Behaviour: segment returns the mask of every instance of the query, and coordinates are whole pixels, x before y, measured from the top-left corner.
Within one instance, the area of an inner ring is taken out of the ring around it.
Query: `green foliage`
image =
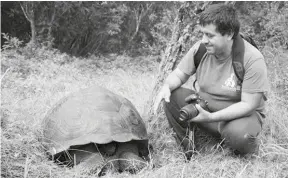
[[[3,12],[2,21],[2,26],[3,32],[27,42],[28,31],[33,30],[29,26],[29,20],[34,19],[36,33],[37,43],[44,46],[53,47],[69,54],[77,56],[88,56],[92,54],[98,55],[108,53],[125,53],[131,55],[161,54],[169,43],[176,23],[175,18],[176,18],[180,7],[183,2],[124,2],[110,1],[106,2],[84,1],[60,1],[36,2],[3,2],[1,8]],[[250,1],[235,2],[236,9],[239,11],[242,27],[241,31],[252,35],[260,47],[267,45],[273,47],[281,47],[287,50],[287,25],[288,3],[284,1]],[[195,21],[195,16],[194,11],[196,7],[201,7],[204,2],[199,1],[186,3],[188,7],[181,12],[183,16],[183,25],[189,25]],[[193,26],[188,28],[193,43],[199,37]],[[20,3],[23,7],[23,11],[21,10]],[[2,35],[2,41],[5,41]]]
[[[23,41],[20,40],[16,37],[12,37],[8,35],[10,34],[2,33],[2,37],[5,39],[4,44],[2,47],[2,49],[6,50],[9,49],[19,49],[23,42]]]
[[[266,37],[267,41],[266,44],[272,47],[277,47],[275,48],[282,47],[288,50],[288,34],[287,30],[288,26],[288,2],[271,2],[270,7],[266,16],[264,16],[266,20],[262,22],[265,30],[264,35],[266,32]]]
[[[284,101],[288,101],[288,63],[287,59],[288,51],[270,47],[269,46],[265,46],[263,50],[262,50],[264,54],[269,73],[268,73],[270,80],[271,88],[279,94],[280,98]]]
[[[111,52],[114,46],[109,47],[108,44],[113,44],[113,39],[111,42],[111,36],[117,36],[121,31],[120,27],[122,23],[122,19],[125,14],[127,10],[126,6],[117,2],[104,2],[106,3],[98,2],[61,2],[62,8],[65,15],[59,16],[53,29],[53,35],[55,38],[55,46],[62,51],[66,52],[73,55],[87,56],[89,53],[96,54],[100,51],[105,52]]]
[[[263,1],[253,1],[247,2],[238,3],[238,6],[236,6],[239,10],[240,14],[242,31],[251,34],[258,44],[262,47],[266,45],[272,47],[288,49],[288,34],[286,29],[288,28],[288,2],[282,1],[274,1],[276,2],[270,1],[267,2]]]
[[[10,35],[11,36],[16,37],[25,43],[29,42],[30,38],[29,34],[30,30],[30,25],[28,21],[25,18],[21,9],[19,2],[11,1],[9,2],[1,2],[1,33],[5,33]],[[5,41],[5,40],[1,34],[1,45],[2,47]]]
[[[131,54],[135,53],[140,54],[146,49],[146,54],[151,52],[159,54],[159,50],[152,50],[159,47],[158,39],[153,33],[154,26],[159,23],[163,16],[162,12],[170,6],[178,5],[177,3],[161,2],[73,2],[66,2],[59,1],[57,2],[25,2],[21,3],[28,21],[34,20],[36,33],[37,42],[46,46],[51,46],[73,55],[84,56],[101,53],[120,53],[125,51]],[[165,44],[162,41],[160,49],[163,49]],[[167,25],[165,28],[170,29]]]
[[[177,10],[179,7],[178,3],[168,4],[170,3],[163,3],[162,6],[161,11],[155,11],[158,13],[152,14],[149,17],[149,19],[155,20],[156,22],[151,32],[155,40],[155,44],[154,42],[153,47],[156,51],[164,51],[166,46],[169,42],[172,35],[173,26],[174,24],[174,20],[177,15]]]

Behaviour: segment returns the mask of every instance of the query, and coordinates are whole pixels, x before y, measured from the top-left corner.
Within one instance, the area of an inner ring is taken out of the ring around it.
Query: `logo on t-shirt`
[[[238,85],[237,84],[237,78],[233,72],[230,76],[225,82],[222,86],[222,90],[223,89],[236,92],[236,91],[240,91],[241,89],[242,88]]]

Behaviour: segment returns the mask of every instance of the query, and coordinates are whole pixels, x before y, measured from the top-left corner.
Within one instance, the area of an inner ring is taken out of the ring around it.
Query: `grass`
[[[94,85],[103,86],[116,93],[126,97],[133,103],[143,118],[147,125],[150,141],[153,147],[152,162],[156,168],[148,167],[136,175],[112,173],[108,173],[107,177],[147,177],[151,178],[166,177],[195,177],[199,178],[214,177],[278,177],[283,178],[288,177],[288,128],[287,89],[287,71],[285,57],[288,53],[268,48],[264,48],[264,53],[269,70],[269,78],[271,82],[271,89],[267,106],[267,116],[260,138],[261,142],[259,155],[241,158],[236,156],[227,148],[223,148],[211,137],[199,134],[200,151],[192,157],[190,162],[186,161],[184,155],[173,139],[173,134],[162,112],[154,122],[148,123],[144,108],[152,91],[157,72],[157,64],[153,58],[148,56],[132,58],[126,56],[92,57],[85,59],[75,58],[52,50],[40,49],[30,52],[25,49],[14,51],[3,51],[1,58],[2,79],[1,84],[1,177],[86,177],[95,177],[95,175],[90,175],[78,168],[62,168],[47,160],[43,146],[39,141],[41,137],[41,121],[47,112],[60,98],[80,89]]]

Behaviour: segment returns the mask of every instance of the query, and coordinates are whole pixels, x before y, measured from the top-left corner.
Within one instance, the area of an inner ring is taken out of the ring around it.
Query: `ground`
[[[153,88],[157,73],[158,65],[155,58],[151,56],[134,57],[111,55],[107,57],[98,57],[94,56],[84,59],[69,56],[55,50],[39,49],[33,51],[23,50],[8,50],[2,51],[1,64],[1,90],[1,177],[94,177],[95,175],[88,174],[80,169],[61,168],[47,159],[44,149],[40,141],[42,135],[41,122],[46,113],[60,98],[80,89],[94,85],[104,86],[110,90],[127,98],[134,104],[146,123],[151,145],[153,146],[151,163],[154,167],[150,165],[136,175],[112,173],[108,173],[107,177],[195,177],[199,178],[214,177],[288,177],[288,119],[287,101],[284,94],[287,89],[287,79],[282,72],[288,70],[283,65],[284,53],[272,53],[272,50],[266,49],[265,56],[269,65],[269,78],[271,82],[271,89],[267,106],[267,116],[263,127],[263,131],[259,137],[261,143],[259,154],[245,157],[238,157],[229,149],[221,146],[216,140],[206,135],[199,134],[198,145],[199,151],[193,155],[190,161],[186,160],[184,155],[175,142],[172,131],[168,126],[165,116],[161,113],[149,123],[145,108]],[[269,63],[273,60],[275,64]]]

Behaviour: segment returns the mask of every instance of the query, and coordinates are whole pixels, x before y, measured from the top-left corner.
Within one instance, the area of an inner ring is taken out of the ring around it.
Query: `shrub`
[[[8,34],[6,33],[2,33],[3,38],[7,41],[4,42],[4,44],[1,48],[5,50],[10,49],[19,49],[20,47],[23,43],[24,42],[20,40],[16,37],[12,37]]]

